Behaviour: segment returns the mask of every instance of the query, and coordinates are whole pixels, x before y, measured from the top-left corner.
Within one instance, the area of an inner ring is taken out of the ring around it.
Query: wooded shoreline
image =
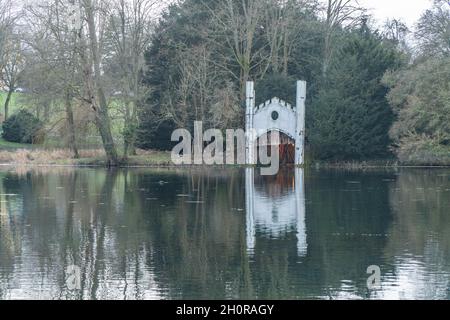
[[[314,161],[340,163],[344,159],[358,163],[362,159],[385,159],[395,156],[402,165],[450,165],[449,97],[450,51],[448,39],[450,4],[448,0],[435,0],[412,27],[396,17],[381,22],[357,1],[315,0],[207,1],[185,0],[170,4],[152,0],[121,1],[117,0],[56,2],[39,0],[26,4],[12,0],[0,0],[0,119],[1,127],[0,150],[19,144],[48,146],[69,149],[76,159],[85,159],[81,151],[94,146],[100,148],[110,166],[120,165],[123,159],[133,158],[136,149],[155,150],[172,150],[171,134],[181,127],[191,132],[196,122],[202,122],[205,127],[223,131],[242,127],[245,120],[246,84],[253,81],[256,94],[254,106],[276,97],[294,106],[295,80],[307,82],[305,102],[306,145]],[[154,164],[154,159],[138,159],[138,163]],[[58,155],[58,161],[71,162]],[[8,162],[17,162],[7,154]]]
[[[41,149],[32,150],[22,149],[8,151],[0,150],[0,166],[27,166],[31,167],[35,166],[56,167],[62,166],[75,167],[108,167],[108,162],[105,155],[99,150],[80,150],[81,158],[75,159],[70,155],[70,150],[62,149],[47,150]],[[395,168],[450,168],[450,163],[446,164],[427,164],[403,163],[396,159],[378,159],[376,160],[346,161],[307,161],[304,168],[329,169],[372,169]],[[188,168],[215,167],[226,168],[239,167],[247,167],[238,165],[216,165],[212,166],[206,165],[177,165],[171,162],[171,152],[161,151],[141,151],[135,156],[130,156],[126,159],[120,159],[115,167],[120,168]],[[286,167],[294,167],[294,165],[280,165],[281,168]]]

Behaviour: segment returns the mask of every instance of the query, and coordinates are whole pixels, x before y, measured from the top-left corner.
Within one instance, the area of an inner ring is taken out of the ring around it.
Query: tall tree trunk
[[[65,105],[67,120],[68,121],[69,147],[72,151],[75,159],[79,159],[79,153],[78,148],[76,142],[75,129],[75,125],[73,112],[72,105],[71,96],[69,92],[66,92],[66,96],[65,98],[66,100]]]
[[[9,107],[13,92],[15,90],[10,88],[8,91],[6,101],[5,99],[4,110],[4,121],[6,121],[8,119],[9,115]]]
[[[43,114],[43,118],[45,122],[48,122],[50,119],[50,106],[48,102],[45,102],[43,108],[44,109]]]
[[[134,156],[135,154],[136,156],[136,149],[135,145],[136,139],[136,123],[134,110],[127,110],[127,114],[125,117],[124,140],[124,159],[125,159],[130,155]]]
[[[132,129],[131,116],[130,104],[128,101],[125,106],[125,120],[123,138],[124,136],[124,149],[123,158],[126,159],[128,158],[131,142]]]
[[[324,38],[323,58],[322,65],[322,77],[325,79],[328,73],[329,62],[331,54],[330,52],[331,48],[331,41],[333,25],[333,16],[332,18],[333,12],[332,8],[333,6],[333,0],[328,0],[327,13],[326,22],[326,26]]]
[[[130,136],[126,136],[124,140],[124,159],[128,159],[127,158],[129,155],[134,156],[136,155],[136,148],[134,143],[135,139],[134,137],[134,133],[130,133]],[[133,130],[132,128],[131,130]]]
[[[118,166],[118,156],[111,130],[110,120],[108,112],[106,108],[106,99],[102,89],[97,89],[99,100],[99,104],[96,109],[96,124],[101,136],[103,145],[107,156],[107,166]]]
[[[330,54],[331,48],[331,35],[327,33],[325,36],[325,40],[323,56],[322,71],[322,75],[324,79],[327,77],[328,73],[329,65],[331,57],[331,52]]]
[[[137,116],[137,109],[139,101],[139,78],[137,70],[134,74],[133,81],[130,88],[132,93],[132,97],[131,102],[128,98],[125,107],[125,115],[124,138],[124,156],[125,160],[129,155],[136,155],[136,150],[135,146],[136,138]],[[137,60],[134,63],[135,67],[137,64]]]
[[[111,130],[110,120],[106,98],[102,84],[101,77],[99,52],[98,41],[94,16],[94,8],[91,0],[84,0],[85,8],[90,41],[89,42],[93,69],[93,85],[94,83],[98,104],[93,106],[96,114],[96,124],[102,139],[103,144],[107,157],[107,162],[108,166],[118,166],[118,156]]]
[[[284,76],[288,76],[289,60],[289,56],[290,52],[289,47],[289,38],[288,31],[286,30],[284,30],[285,34],[284,35],[283,56],[283,74]]]

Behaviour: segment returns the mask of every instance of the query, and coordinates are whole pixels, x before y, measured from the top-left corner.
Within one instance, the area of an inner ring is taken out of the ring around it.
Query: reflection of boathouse
[[[282,238],[290,233],[295,232],[297,236],[297,250],[299,256],[305,256],[307,251],[306,231],[305,220],[305,204],[304,173],[303,169],[295,168],[295,176],[291,170],[287,171],[281,171],[277,176],[261,176],[255,177],[255,169],[251,168],[246,168],[246,200],[247,222],[247,248],[249,252],[253,252],[255,247],[256,238],[262,236],[271,239],[277,239]]]

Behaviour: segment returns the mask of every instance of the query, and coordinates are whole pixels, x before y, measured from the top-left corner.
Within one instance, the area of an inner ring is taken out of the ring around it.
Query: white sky
[[[432,0],[359,0],[359,3],[366,8],[371,9],[370,13],[374,14],[375,18],[378,20],[378,24],[382,24],[386,19],[391,18],[395,18],[400,19],[408,24],[409,27],[413,27],[422,14],[425,10],[430,8],[432,4]]]

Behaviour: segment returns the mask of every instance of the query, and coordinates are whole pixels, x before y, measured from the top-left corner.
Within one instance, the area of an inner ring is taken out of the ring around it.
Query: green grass
[[[121,118],[121,105],[113,99],[109,105],[109,112],[111,119],[111,129],[113,136],[117,139],[121,141],[124,124]],[[12,96],[9,107],[9,116],[17,113],[20,109],[25,108],[35,114],[35,106],[29,104],[24,98],[26,97],[26,93],[21,93],[15,92]],[[52,106],[52,115],[47,124],[51,125],[56,120],[60,119],[63,112],[64,114],[64,108],[63,103],[55,100]],[[58,136],[57,140],[52,140],[52,137],[48,137],[44,144],[45,146],[52,147],[63,147],[60,143],[61,141]],[[0,114],[4,116],[4,104],[7,97],[7,92],[0,91]],[[89,146],[96,144],[101,144],[101,140],[99,139],[89,144]],[[77,133],[78,135],[87,134],[84,132],[82,133]],[[95,127],[92,132],[96,132]],[[96,136],[96,133],[92,134]]]
[[[19,149],[32,149],[33,146],[28,144],[24,144],[9,142],[0,137],[0,150],[4,150],[11,151]]]
[[[1,137],[1,126],[0,129],[0,150],[4,150],[11,151],[19,149],[30,149],[33,147],[30,145],[26,144],[14,143],[6,141]],[[18,101],[18,99],[21,94],[22,93],[13,93],[10,103],[9,108],[9,115],[13,114],[19,110],[20,108]],[[6,100],[7,96],[7,92],[0,91],[0,114],[4,115],[4,104]]]
[[[0,150],[4,150],[11,151],[19,149],[31,149],[33,146],[26,144],[14,143],[6,141],[1,137],[1,126],[0,128]],[[9,107],[9,115],[13,114],[19,110],[20,108],[18,101],[19,95],[20,97],[21,93],[14,93],[12,96]],[[4,104],[6,100],[7,96],[7,93],[3,91],[0,91],[0,114],[4,115]]]
[[[9,107],[9,113],[10,115],[15,113],[20,109],[19,98],[22,93],[13,93],[13,95],[12,95]],[[0,112],[3,116],[4,112],[4,104],[6,100],[7,96],[7,93],[2,91],[0,91]]]

